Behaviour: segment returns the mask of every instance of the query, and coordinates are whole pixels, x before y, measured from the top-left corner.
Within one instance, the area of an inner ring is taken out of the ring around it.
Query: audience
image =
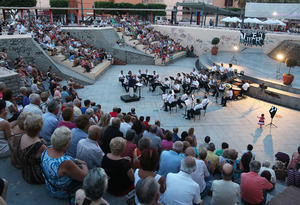
[[[8,183],[7,182],[4,178],[0,178],[0,204],[2,205],[6,205],[6,201],[5,203],[7,191],[8,187]]]
[[[76,125],[77,124],[73,123],[74,117],[74,112],[73,108],[72,108],[66,107],[68,108],[63,109],[62,114],[62,118],[64,119],[59,122],[57,127],[65,126],[72,130],[74,128],[76,128]]]
[[[112,124],[105,129],[103,136],[100,140],[100,144],[101,148],[105,154],[111,152],[110,147],[110,142],[113,138],[118,137],[123,137],[123,134],[120,130],[120,124],[121,122],[119,118],[116,117],[112,119]]]
[[[88,138],[85,138],[78,141],[76,152],[76,158],[81,160],[87,163],[88,168],[91,169],[97,167],[101,167],[101,165],[104,154],[100,147],[98,143],[99,139],[101,138],[102,132],[101,128],[95,125],[93,125],[89,127],[88,132]]]
[[[155,149],[159,152],[161,151],[161,138],[156,134],[157,132],[157,125],[151,125],[149,129],[149,132],[145,132],[143,136],[143,137],[147,137],[151,139],[151,147]]]
[[[140,205],[160,205],[162,204],[158,202],[160,196],[159,191],[160,187],[158,183],[153,177],[149,176],[145,178],[138,181],[136,185],[136,195],[139,203],[137,204]]]
[[[134,156],[134,152],[137,147],[136,144],[134,144],[135,139],[136,135],[136,134],[135,130],[131,129],[128,129],[126,135],[126,147],[122,155],[122,157],[129,157],[132,162],[133,162]]]
[[[42,116],[43,114],[43,113],[40,107],[41,99],[39,95],[34,93],[33,93],[29,95],[30,104],[26,105],[23,110],[23,112],[30,112],[34,114],[38,114]]]
[[[207,148],[207,154],[206,161],[207,159],[210,163],[210,167],[211,173],[216,173],[214,172],[218,169],[219,163],[219,157],[214,153],[215,149],[215,147],[214,143],[209,143],[209,144]]]
[[[170,150],[172,149],[173,141],[172,142],[173,138],[173,133],[171,131],[167,130],[165,135],[165,139],[163,139],[161,145],[162,143],[162,150]]]
[[[6,109],[6,104],[5,100],[0,99],[0,158],[10,156],[10,152],[8,144],[8,139],[11,135],[11,130],[9,122],[6,119],[7,111],[6,113],[5,107]]]

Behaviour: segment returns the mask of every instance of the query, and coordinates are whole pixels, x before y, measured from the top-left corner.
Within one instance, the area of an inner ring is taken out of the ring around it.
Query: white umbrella
[[[253,22],[256,24],[262,24],[264,23],[260,20],[256,18],[253,18]]]
[[[275,20],[275,21],[277,24],[278,25],[282,26],[286,26],[286,24],[279,20]]]
[[[241,22],[241,20],[240,19],[236,17],[232,17],[231,20],[232,18],[232,22],[236,23],[237,22]]]
[[[223,22],[227,22],[232,23],[241,22],[241,20],[239,18],[235,17],[227,17],[221,20]]]
[[[253,23],[253,19],[251,18],[246,18],[244,21],[244,23]]]
[[[222,22],[232,22],[231,19],[231,17],[226,17],[220,20]]]
[[[267,20],[262,23],[268,25],[276,25],[279,23],[274,20],[270,19]]]

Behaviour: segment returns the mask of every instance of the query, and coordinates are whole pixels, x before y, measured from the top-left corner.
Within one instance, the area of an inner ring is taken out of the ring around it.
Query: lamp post
[[[284,59],[285,58],[283,54],[279,53],[276,55],[276,59],[279,61],[276,74],[276,79],[280,80],[281,73],[280,72],[280,68],[281,64]]]
[[[233,45],[233,49],[234,55],[233,55],[231,60],[232,64],[234,61],[237,66],[237,61],[236,54],[239,49],[239,48],[236,44],[234,47]]]

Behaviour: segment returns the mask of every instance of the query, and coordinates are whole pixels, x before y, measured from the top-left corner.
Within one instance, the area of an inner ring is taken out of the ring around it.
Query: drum
[[[237,87],[238,86],[233,86],[232,89],[234,97],[235,96],[239,96],[241,92],[241,88]]]
[[[242,87],[242,83],[240,82],[234,82],[233,85],[235,85],[239,87]]]

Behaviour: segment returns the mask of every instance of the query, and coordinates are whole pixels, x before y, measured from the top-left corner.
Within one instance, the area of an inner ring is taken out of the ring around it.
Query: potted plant
[[[288,73],[283,74],[283,84],[288,85],[289,85],[293,82],[294,78],[294,75],[290,73],[291,69],[296,66],[297,66],[297,60],[295,59],[289,58],[291,59],[287,59],[285,62],[286,66],[289,68]]]
[[[213,46],[211,50],[211,54],[213,55],[217,55],[218,51],[218,49],[217,45],[219,44],[220,40],[220,39],[216,37],[214,38],[213,38],[211,43],[212,43]]]

